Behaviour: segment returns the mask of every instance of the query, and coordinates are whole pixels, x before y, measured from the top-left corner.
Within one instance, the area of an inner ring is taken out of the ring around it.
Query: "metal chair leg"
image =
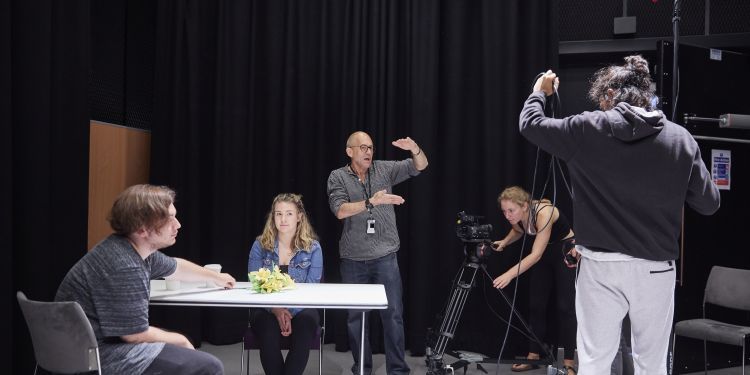
[[[244,368],[245,370],[245,356],[244,339],[242,343],[241,341],[241,363],[240,374],[244,374],[245,373]],[[248,366],[249,368],[249,364],[248,362]]]
[[[247,362],[246,369],[246,375],[250,375],[249,363],[250,361],[250,349],[246,350],[246,364]]]
[[[704,374],[707,375],[707,341],[705,340],[703,340],[704,354]]]
[[[321,338],[321,343],[318,350],[319,364],[319,375],[322,375],[322,348],[323,350],[322,341],[323,341]]]
[[[677,347],[677,334],[673,329],[672,334],[672,363],[669,364],[669,375],[671,375],[675,374],[674,365],[675,367],[675,362],[678,362],[674,360],[675,353],[674,349],[676,345]],[[625,357],[623,353],[623,362],[625,359]]]

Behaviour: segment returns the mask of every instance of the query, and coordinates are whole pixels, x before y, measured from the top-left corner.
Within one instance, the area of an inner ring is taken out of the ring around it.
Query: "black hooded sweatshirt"
[[[679,254],[678,238],[680,231],[681,212],[685,203],[702,215],[712,215],[719,208],[720,195],[702,159],[698,145],[686,129],[667,120],[660,111],[648,112],[642,108],[622,103],[607,111],[586,112],[561,119],[546,118],[544,114],[545,95],[541,90],[529,95],[520,116],[520,131],[528,140],[567,163],[572,181],[576,243],[595,251],[616,252],[647,260],[662,261],[677,259]]]

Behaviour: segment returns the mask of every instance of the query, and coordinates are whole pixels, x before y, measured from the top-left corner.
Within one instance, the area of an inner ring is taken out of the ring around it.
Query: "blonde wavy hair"
[[[293,204],[301,215],[292,243],[294,250],[300,249],[306,251],[311,251],[313,241],[317,240],[317,236],[309,221],[302,199],[302,195],[289,193],[283,193],[276,196],[272,203],[262,234],[257,237],[260,243],[262,248],[268,251],[273,251],[278,232],[274,222],[274,211],[278,203],[284,202]]]
[[[531,200],[530,194],[522,188],[518,186],[512,186],[503,190],[498,197],[497,200],[499,206],[503,200],[512,201],[522,207],[524,203],[528,203],[530,207],[536,207],[540,204],[551,204],[551,201],[547,199],[535,200]]]

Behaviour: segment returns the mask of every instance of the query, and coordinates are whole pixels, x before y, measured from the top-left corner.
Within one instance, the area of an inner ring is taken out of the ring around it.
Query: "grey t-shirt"
[[[138,333],[148,330],[149,324],[148,316],[150,289],[150,280],[170,275],[176,271],[176,260],[157,251],[144,260],[138,254],[126,238],[118,235],[111,235],[98,244],[74,265],[68,272],[58,289],[55,301],[75,301],[79,303],[89,320],[99,344],[102,373],[111,374],[141,374],[162,350],[164,343],[151,343],[129,344],[122,341],[120,336]]]
[[[343,219],[343,230],[339,245],[340,257],[358,261],[377,259],[394,252],[398,251],[400,244],[393,205],[380,205],[372,208],[372,218],[367,210],[347,218]],[[415,167],[412,158],[399,161],[373,161],[370,167],[365,181],[360,182],[358,177],[348,165],[332,171],[328,179],[327,188],[330,209],[335,215],[342,204],[352,202],[359,202],[381,190],[392,193],[392,186],[420,173]],[[375,233],[367,234],[367,221],[370,217],[375,220]]]

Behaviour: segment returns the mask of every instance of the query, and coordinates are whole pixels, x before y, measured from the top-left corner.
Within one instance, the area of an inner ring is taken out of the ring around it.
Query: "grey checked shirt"
[[[393,205],[378,205],[372,209],[371,214],[367,210],[344,219],[342,234],[339,244],[339,251],[342,258],[360,261],[377,259],[399,250],[400,244]],[[362,201],[370,197],[376,192],[384,189],[389,193],[393,193],[391,187],[421,173],[415,168],[412,158],[399,161],[373,161],[370,167],[365,182],[360,182],[357,176],[348,165],[332,171],[328,178],[327,189],[330,209],[336,215],[341,205],[345,203]],[[375,222],[375,234],[367,234],[367,221],[371,215]]]

